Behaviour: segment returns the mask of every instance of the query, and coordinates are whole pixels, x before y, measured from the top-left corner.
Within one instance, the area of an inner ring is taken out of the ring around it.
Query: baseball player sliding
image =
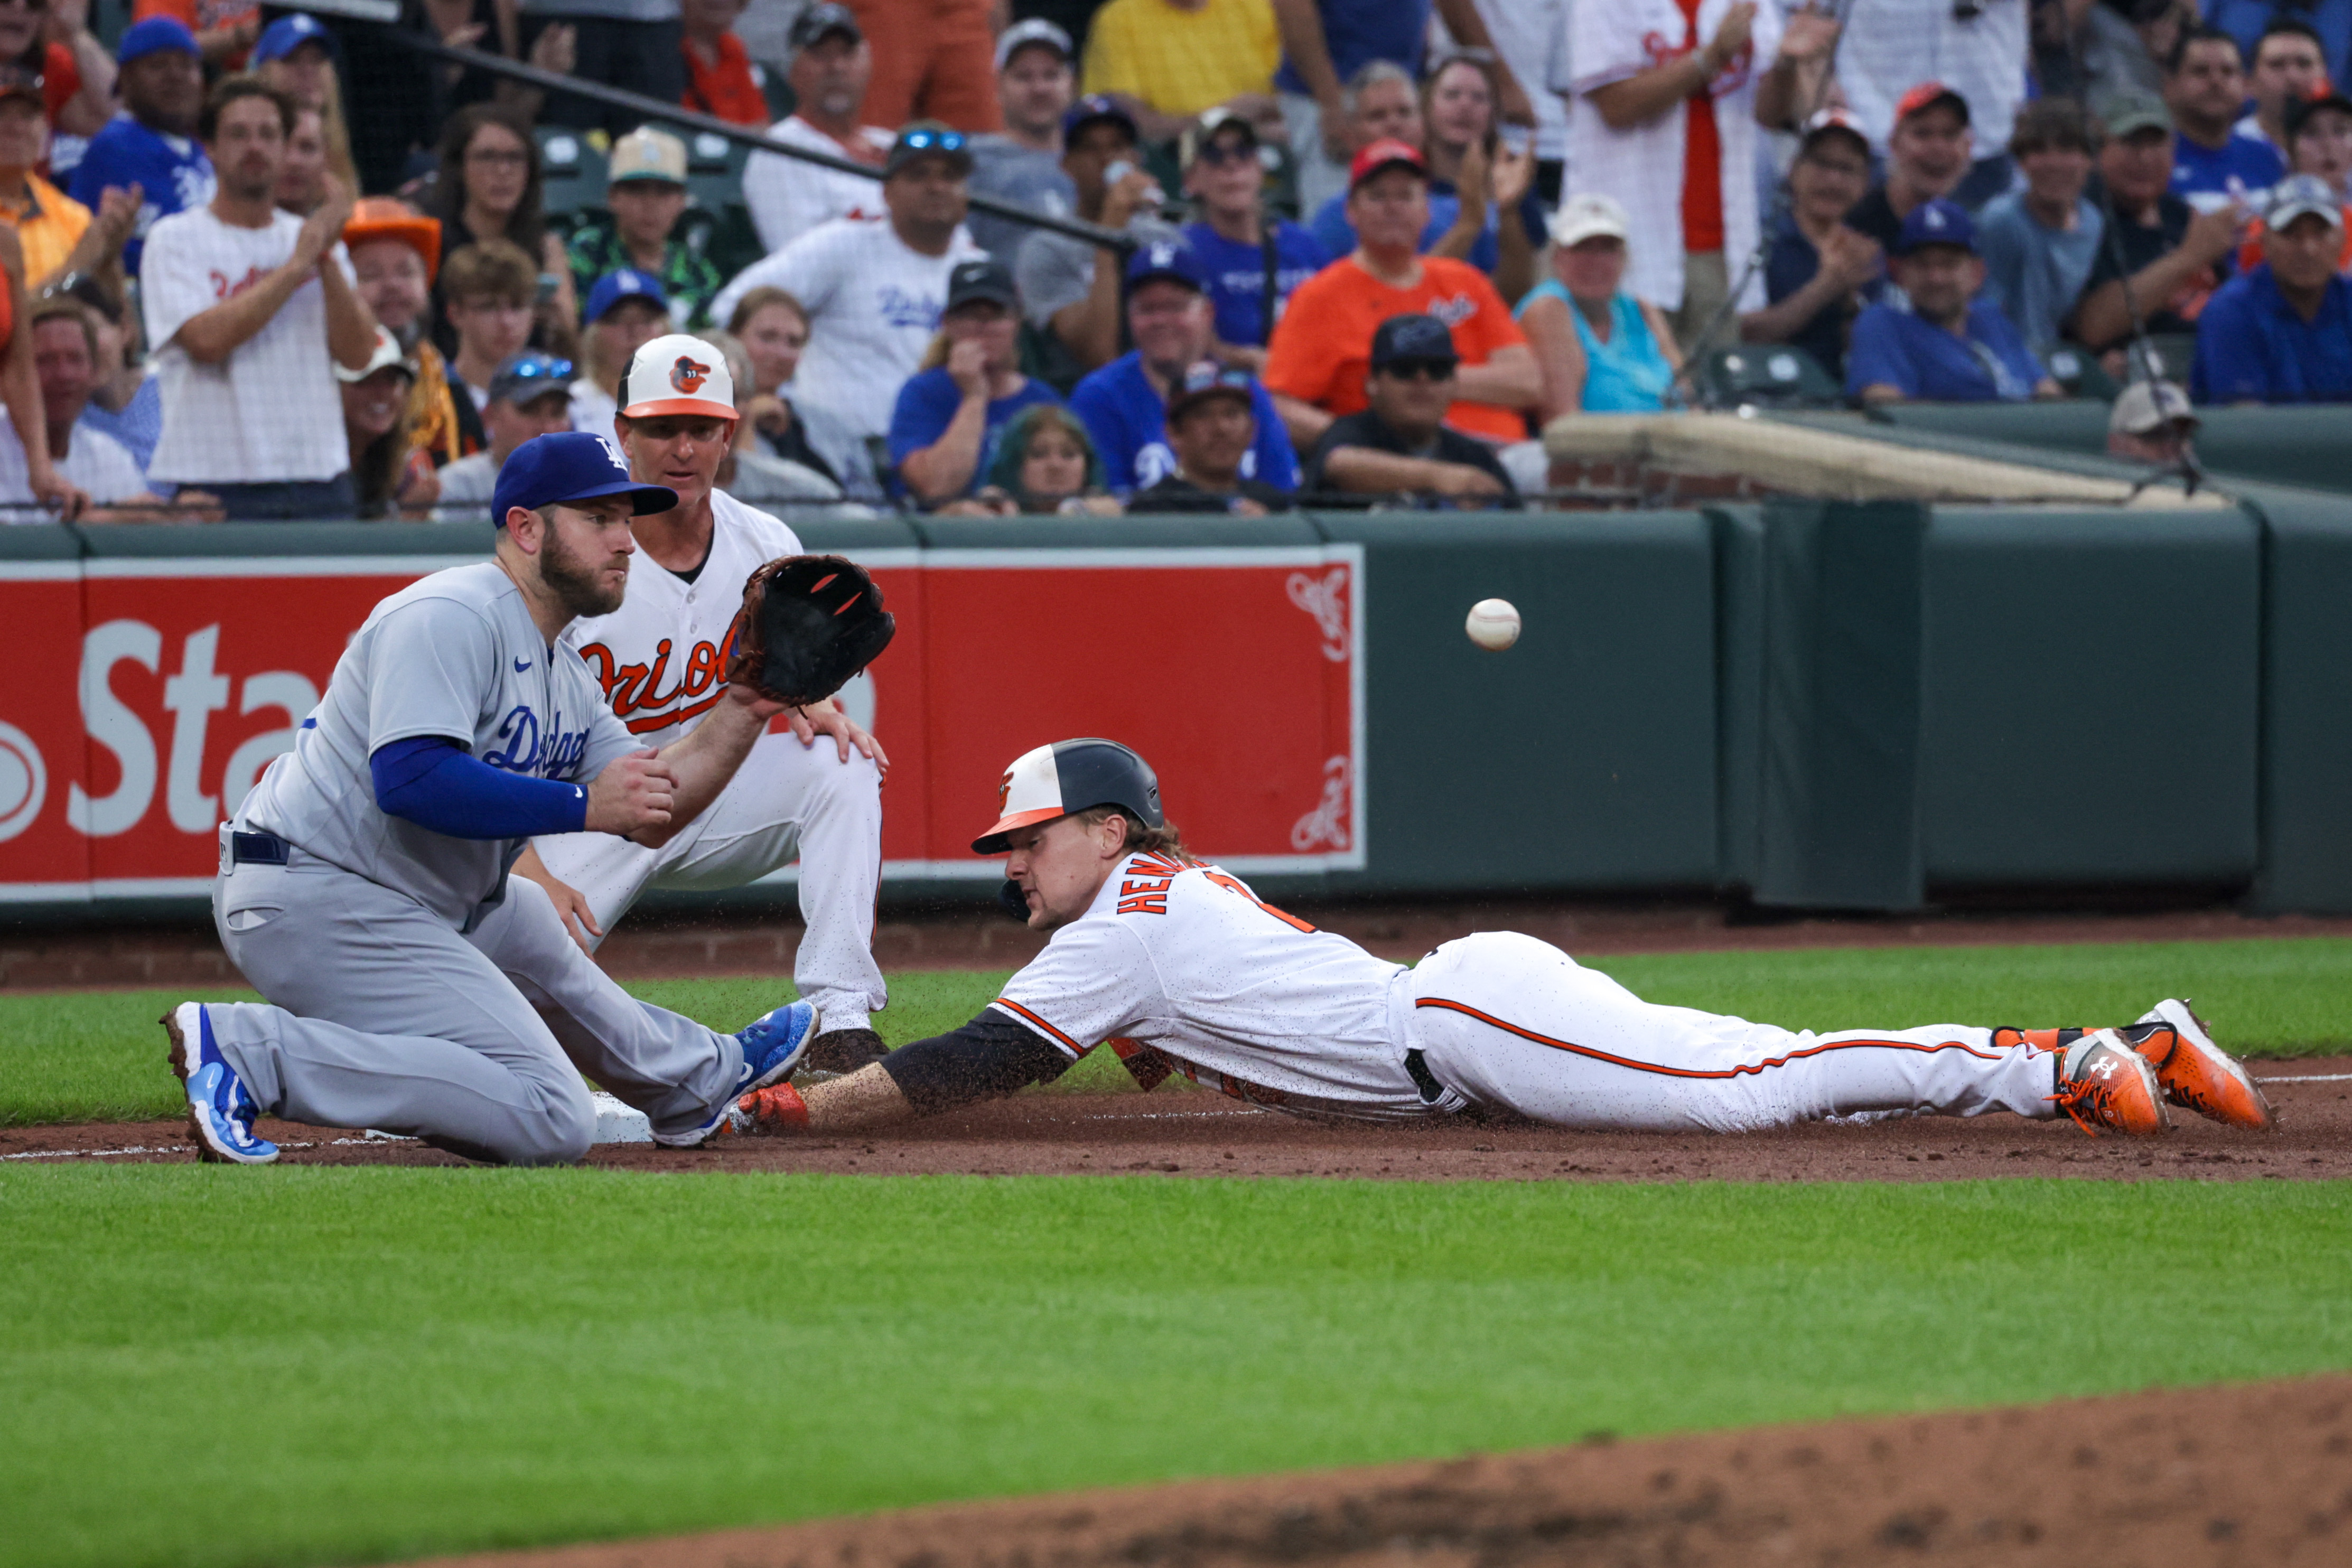
[[[742,1096],[733,1123],[747,1131],[832,1132],[879,1126],[1050,1079],[1106,1042],[1148,1089],[1171,1070],[1251,1103],[1299,1113],[1392,1121],[1463,1112],[1503,1112],[1568,1127],[1737,1131],[1873,1110],[2072,1118],[2087,1130],[2146,1134],[2168,1126],[2168,1100],[2244,1128],[2271,1124],[2261,1091],[2179,1001],[2163,1001],[2134,1026],[2089,1032],[1948,1026],[1813,1035],[1643,1001],[1547,943],[1513,932],[1481,933],[1444,944],[1410,971],[1260,901],[1243,882],[1190,854],[1163,816],[1155,775],[1138,754],[1108,740],[1073,740],[1026,752],[1005,773],[999,819],[973,843],[976,853],[1007,852],[1004,900],[1053,939],[979,1016],[958,1031],[903,1047],[872,1068],[800,1093],[787,1083]]]
[[[775,1010],[733,1037],[635,1000],[572,941],[545,892],[507,871],[532,835],[583,833],[656,849],[693,824],[736,772],[784,702],[762,698],[751,679],[713,690],[706,721],[657,752],[604,705],[595,676],[560,636],[577,616],[608,614],[621,603],[635,548],[630,516],[676,507],[675,491],[637,482],[602,438],[568,433],[535,438],[512,453],[496,481],[494,560],[431,574],[377,605],[340,658],[323,700],[223,828],[213,907],[226,952],[270,1005],[179,1005],[163,1020],[205,1157],[263,1163],[278,1152],[253,1131],[257,1113],[415,1134],[471,1156],[527,1165],[578,1160],[591,1144],[595,1118],[583,1072],[646,1114],[660,1142],[696,1144],[719,1124],[740,1092],[793,1070],[820,1021],[805,1000]]]
[[[880,865],[880,782],[888,762],[881,747],[831,700],[784,713],[791,732],[763,735],[708,811],[659,845],[591,832],[537,836],[514,869],[544,888],[583,945],[592,951],[649,887],[710,889],[745,885],[800,860],[799,900],[806,929],[795,960],[796,988],[822,1012],[827,1028],[812,1043],[803,1070],[839,1074],[877,1060],[885,1049],[868,1019],[887,999],[871,949]],[[614,716],[643,744],[666,745],[688,735],[724,709],[720,661],[747,575],[764,561],[801,553],[802,543],[785,523],[713,488],[738,417],[730,372],[719,352],[692,336],[667,335],[640,347],[625,374],[614,429],[635,480],[675,491],[677,504],[632,520],[638,553],[618,608],[576,621],[564,639],[583,656]]]

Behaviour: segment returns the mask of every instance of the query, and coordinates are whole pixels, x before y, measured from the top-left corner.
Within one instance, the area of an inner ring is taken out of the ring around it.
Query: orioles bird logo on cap
[[[1013,777],[1013,772],[1008,768],[1000,784],[1000,804],[999,807],[1000,816],[1003,814]]]
[[[674,363],[670,374],[672,384],[681,393],[691,395],[700,390],[710,373],[710,366],[681,354]]]

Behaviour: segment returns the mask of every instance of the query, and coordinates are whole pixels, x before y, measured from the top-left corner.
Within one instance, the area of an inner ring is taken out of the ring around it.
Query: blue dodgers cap
[[[294,13],[279,18],[261,32],[251,52],[251,61],[255,66],[289,57],[303,44],[316,43],[338,61],[342,54],[335,35],[310,14]]]
[[[667,487],[637,484],[616,448],[605,438],[582,432],[564,432],[537,437],[514,449],[498,474],[492,502],[493,522],[502,528],[512,507],[536,510],[549,506],[619,495],[632,496],[635,514],[666,511],[677,506],[679,496]]]
[[[1159,240],[1139,247],[1130,255],[1126,270],[1126,284],[1129,291],[1147,281],[1161,279],[1177,281],[1202,294],[1208,290],[1209,272],[1199,255],[1189,244],[1175,240]]]
[[[1948,245],[1976,253],[1976,225],[1966,209],[1951,200],[1938,198],[1921,204],[1905,218],[1893,253],[1903,257],[1927,246]]]
[[[667,314],[670,309],[670,302],[660,282],[649,274],[633,269],[625,268],[606,275],[596,282],[590,293],[583,312],[583,321],[592,324],[599,321],[625,299],[644,299],[655,304]]]
[[[117,63],[124,65],[150,54],[170,51],[183,53],[201,58],[201,50],[194,34],[184,23],[171,16],[153,16],[133,24],[122,33],[118,46]]]
[[[1079,98],[1066,110],[1063,120],[1063,134],[1066,140],[1075,136],[1079,130],[1096,121],[1113,121],[1123,127],[1130,142],[1140,143],[1139,129],[1132,115],[1114,100],[1104,94],[1095,93]]]

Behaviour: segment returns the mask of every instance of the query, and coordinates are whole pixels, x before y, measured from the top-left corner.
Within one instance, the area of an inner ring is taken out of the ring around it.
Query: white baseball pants
[[[1435,1079],[1472,1101],[1565,1127],[1738,1132],[1857,1112],[1906,1110],[1964,1116],[2003,1110],[2035,1119],[2055,1116],[2053,1055],[2030,1046],[1994,1047],[1990,1028],[1956,1026],[1814,1034],[1643,1001],[1614,981],[1531,936],[1493,931],[1444,943],[1412,971],[1411,1037]]]
[[[590,1147],[595,1118],[583,1073],[646,1114],[659,1132],[685,1132],[702,1124],[741,1079],[742,1051],[734,1037],[632,997],[573,943],[542,889],[510,878],[505,900],[463,934],[411,898],[294,849],[287,866],[245,864],[223,870],[213,892],[216,928],[231,959],[270,1004],[207,1004],[218,1046],[265,1111],[320,1125],[367,1127],[442,1140],[518,1165],[574,1162]]]
[[[607,935],[647,888],[715,889],[743,886],[800,860],[799,905],[806,928],[795,958],[794,981],[800,993],[822,1011],[826,1030],[864,1027],[887,1001],[887,986],[871,952],[880,866],[880,777],[873,763],[855,751],[844,764],[834,742],[824,736],[807,749],[786,731],[760,736],[736,775],[698,819],[660,849],[648,849],[612,835],[589,833],[539,837],[532,844],[551,874],[585,896]]]

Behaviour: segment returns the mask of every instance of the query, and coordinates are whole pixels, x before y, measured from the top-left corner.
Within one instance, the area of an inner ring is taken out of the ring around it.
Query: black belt
[[[1418,1048],[1411,1048],[1405,1053],[1404,1065],[1409,1076],[1416,1086],[1424,1104],[1435,1104],[1444,1097],[1444,1089],[1426,1066],[1423,1052]]]
[[[272,865],[285,868],[289,863],[289,846],[284,840],[272,834],[261,832],[233,832],[231,836],[230,858],[232,866],[248,864]]]

